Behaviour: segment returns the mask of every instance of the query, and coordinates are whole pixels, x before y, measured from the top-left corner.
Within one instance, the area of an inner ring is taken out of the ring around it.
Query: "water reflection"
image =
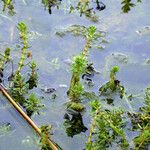
[[[64,115],[65,122],[64,120],[64,125],[66,129],[66,132],[69,137],[74,137],[72,136],[82,133],[80,132],[85,132],[87,129],[86,125],[85,127],[84,125],[81,113],[76,112],[72,111],[74,112],[70,111],[66,111],[68,112]]]

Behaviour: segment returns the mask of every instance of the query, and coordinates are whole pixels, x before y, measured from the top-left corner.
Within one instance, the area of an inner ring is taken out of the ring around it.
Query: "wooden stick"
[[[22,109],[11,97],[5,89],[1,83],[0,86],[0,92],[1,90],[4,95],[14,107],[20,114],[31,126],[41,137],[42,134],[40,129],[31,119]],[[58,150],[57,146],[56,145],[52,140],[48,139],[47,140],[50,146],[53,150]]]

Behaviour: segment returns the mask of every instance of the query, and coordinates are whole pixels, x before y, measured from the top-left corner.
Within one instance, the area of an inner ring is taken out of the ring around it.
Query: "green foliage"
[[[121,110],[113,110],[111,111],[107,110],[103,110],[98,100],[95,100],[90,103],[92,111],[92,118],[91,128],[87,143],[86,144],[86,150],[100,150],[100,149],[104,150],[108,148],[114,142],[120,143],[120,147],[123,149],[127,149],[128,145],[129,145],[126,139],[125,133],[124,133],[123,129],[124,123],[122,119],[122,114],[125,113]],[[120,141],[116,141],[116,139],[118,140]]]
[[[74,7],[71,3],[70,9],[70,13],[75,12],[79,12],[81,17],[83,14],[84,16],[94,22],[98,22],[98,17],[96,16],[94,11],[92,7],[91,9],[90,2],[92,1],[86,0],[80,0]]]
[[[6,60],[7,61],[11,60],[10,59],[10,48],[6,48],[4,53],[4,57]]]
[[[131,8],[135,6],[135,3],[132,2],[132,0],[123,0],[121,4],[122,4],[122,10],[124,13],[128,13],[131,9]],[[141,0],[137,0],[137,2],[143,2]]]
[[[6,48],[4,52],[4,55],[0,54],[0,84],[2,81],[2,79],[4,75],[3,76],[3,72],[7,63],[11,60],[10,57],[10,48]]]
[[[25,82],[29,84],[29,89],[34,89],[32,88],[37,87],[38,80],[38,76],[36,70],[37,72],[36,67],[36,63],[33,61],[32,60],[29,66],[31,70],[30,76],[27,82]]]
[[[51,149],[49,142],[48,144],[48,140],[50,137],[50,133],[52,129],[52,126],[50,125],[42,125],[40,129],[41,129],[41,134],[42,132],[40,143],[41,150],[52,150],[52,147]]]
[[[138,137],[135,138],[134,141],[136,149],[137,150],[144,150],[148,149],[148,145],[150,144],[150,131],[149,127],[145,127]]]
[[[97,30],[95,26],[91,26],[88,28],[88,32],[87,39],[94,39],[96,31]]]
[[[7,8],[8,9],[8,13],[13,16],[15,14],[14,10],[13,1],[11,0],[2,0],[4,4],[3,5],[3,11],[2,9],[3,13],[6,9]]]
[[[19,102],[22,106],[25,101],[24,96],[26,93],[27,95],[28,89],[28,87],[26,83],[25,84],[25,79],[21,73],[18,74],[17,73],[13,81],[13,87],[11,87],[9,91],[12,97],[18,102]]]
[[[28,29],[25,23],[24,22],[20,22],[19,24],[18,22],[17,29],[19,30],[20,34],[20,38],[25,38],[27,33],[28,33]]]
[[[67,107],[70,109],[74,110],[78,112],[82,112],[84,109],[84,107],[79,103],[75,102],[71,102],[69,103],[68,103]]]
[[[28,30],[26,25],[24,24],[26,23],[21,22],[19,24],[18,22],[17,28],[19,32],[21,43],[22,41],[23,46],[21,50],[21,55],[20,60],[18,64],[18,68],[16,72],[16,74],[20,73],[21,70],[24,64],[23,64],[25,60],[27,57],[26,53],[27,54],[28,43],[27,40],[28,39],[27,36]]]
[[[146,114],[149,114],[150,116],[150,85],[145,91],[145,105],[142,109],[141,107],[142,111]]]
[[[110,78],[108,82],[100,87],[99,90],[101,95],[110,95],[110,94],[115,92],[119,92],[121,99],[124,95],[124,88],[121,84],[120,86],[120,81],[118,80],[116,80],[116,74],[119,70],[119,67],[118,66],[114,66],[114,68],[113,66],[110,72]]]
[[[42,0],[42,4],[44,5],[45,9],[48,9],[50,15],[52,12],[52,7],[57,6],[55,7],[59,8],[60,1],[58,0]]]
[[[148,87],[145,91],[145,104],[142,108],[141,106],[141,112],[134,114],[129,114],[130,118],[131,116],[132,125],[134,130],[140,131],[140,132],[138,136],[134,138],[135,149],[138,150],[143,150],[148,149],[148,148],[150,141],[150,127],[149,129],[150,125],[150,87]]]
[[[84,89],[81,83],[80,82],[80,76],[83,75],[81,74],[85,72],[86,64],[87,66],[87,61],[86,57],[82,54],[78,55],[73,58],[73,62],[71,66],[72,76],[70,86],[68,93],[69,97],[71,100],[71,101],[75,102],[79,102],[80,97],[82,94],[84,90]]]
[[[14,99],[21,105],[25,108],[28,115],[31,116],[34,112],[39,113],[39,110],[44,107],[43,106],[38,99],[35,94],[28,95],[29,91],[30,90],[37,86],[38,78],[37,74],[36,63],[33,61],[27,63],[30,64],[25,66],[28,66],[31,70],[31,74],[30,72],[28,80],[24,74],[22,74],[22,73],[23,68],[25,67],[24,63],[26,59],[31,57],[31,53],[29,52],[27,52],[28,44],[28,40],[27,42],[28,36],[27,38],[28,29],[25,23],[21,22],[19,23],[18,24],[17,28],[19,31],[20,39],[22,44],[21,55],[17,68],[14,74],[12,71],[12,73],[9,77],[8,81],[11,81],[9,85],[9,92]],[[7,63],[6,62],[11,60],[10,57],[10,49],[8,48],[6,48],[3,58],[3,64]],[[3,74],[0,75],[3,76]],[[3,72],[3,67],[2,70]]]
[[[29,116],[30,116],[34,113],[38,113],[39,115],[39,111],[44,107],[43,103],[42,105],[40,101],[38,98],[39,97],[35,97],[37,96],[33,93],[31,94],[30,95],[28,99],[26,99],[26,100],[23,105],[24,105],[25,109],[26,107],[26,111],[28,115]]]
[[[84,73],[87,63],[87,60],[84,55],[81,54],[73,57],[73,62],[71,66],[72,73],[78,75],[79,76],[83,73]]]

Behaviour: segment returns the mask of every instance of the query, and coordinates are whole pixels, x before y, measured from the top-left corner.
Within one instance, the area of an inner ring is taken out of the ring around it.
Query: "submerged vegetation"
[[[88,138],[88,140],[86,144],[86,150],[93,150],[91,149],[97,150],[102,149],[104,150],[110,147],[115,140],[121,148],[122,149],[127,149],[128,145],[129,145],[127,141],[125,133],[123,129],[123,128],[125,124],[123,121],[122,117],[123,111],[118,109],[119,110],[107,110],[103,109],[99,101],[95,100],[90,103],[91,104],[92,116],[93,120],[92,120],[90,132]]]
[[[120,96],[121,99],[124,95],[124,88],[121,84],[120,86],[120,81],[116,79],[116,74],[119,70],[119,67],[118,66],[114,66],[114,68],[113,66],[110,72],[110,78],[108,82],[100,87],[99,92],[100,90],[100,95],[110,95],[110,94],[115,92],[119,92]]]
[[[20,105],[24,107],[28,115],[30,116],[34,113],[36,112],[39,113],[39,110],[45,106],[41,104],[39,99],[38,99],[34,93],[29,94],[29,90],[31,90],[35,87],[37,87],[38,79],[37,71],[36,67],[36,63],[32,60],[31,52],[27,51],[27,50],[29,47],[27,39],[28,41],[27,33],[28,35],[28,29],[24,22],[20,22],[19,24],[18,22],[17,28],[19,32],[21,43],[22,44],[21,53],[20,59],[16,68],[16,70],[14,70],[14,64],[12,58],[11,60],[10,52],[11,52],[10,48],[6,48],[5,52],[4,50],[4,55],[1,54],[0,64],[1,76],[1,83],[4,83],[3,77],[4,75],[3,74],[4,68],[5,70],[7,66],[6,65],[7,63],[11,63],[12,67],[12,71],[8,73],[10,73],[9,78],[8,76],[9,87],[7,87],[11,95]],[[27,68],[26,67],[31,69],[31,73],[29,73],[29,78],[27,78],[27,76],[23,74],[22,73],[23,69]],[[26,65],[24,64],[27,63]]]
[[[8,13],[13,16],[15,14],[14,7],[13,0],[2,0],[3,4],[3,10],[2,8],[3,13],[6,9],[8,9]]]
[[[24,110],[29,117],[34,119],[34,115],[40,115],[40,111],[49,105],[44,103],[45,98],[50,99],[57,99],[50,102],[51,107],[55,108],[55,112],[47,115],[53,115],[53,120],[59,123],[54,128],[59,128],[61,135],[65,133],[67,136],[72,138],[82,133],[86,135],[85,150],[100,150],[115,149],[126,150],[130,149],[141,150],[148,150],[150,146],[150,86],[145,90],[144,97],[140,97],[140,108],[129,110],[121,104],[125,103],[131,107],[136,103],[133,99],[133,95],[131,93],[127,98],[125,88],[117,78],[118,72],[122,70],[120,64],[128,65],[128,56],[123,54],[115,52],[110,55],[106,56],[106,64],[104,64],[104,68],[107,71],[109,65],[113,66],[109,71],[109,78],[106,83],[103,79],[96,83],[92,82],[99,78],[103,78],[101,74],[102,64],[95,64],[99,67],[100,73],[94,70],[95,62],[91,56],[91,52],[99,53],[99,48],[101,50],[105,48],[105,44],[109,42],[106,39],[106,31],[99,30],[100,26],[97,27],[93,25],[88,26],[80,25],[70,25],[63,30],[55,31],[55,36],[62,38],[69,34],[83,40],[84,44],[80,52],[72,57],[69,69],[71,73],[71,78],[69,84],[60,84],[59,86],[41,89],[39,91],[38,85],[41,80],[38,74],[38,63],[33,60],[32,53],[29,49],[31,48],[29,40],[29,31],[27,25],[23,22],[19,22],[17,25],[19,35],[20,43],[16,45],[19,57],[14,61],[13,53],[13,49],[6,46],[2,53],[0,53],[0,81],[12,97]],[[66,8],[68,12],[72,14],[76,12],[80,14],[81,18],[83,15],[95,23],[99,20],[97,16],[97,11],[101,11],[107,8],[103,2],[98,0],[79,0],[74,2],[68,1]],[[42,135],[39,144],[40,150],[52,150],[47,139],[50,139],[52,135],[52,125],[43,125],[41,128]],[[51,15],[54,8],[60,9],[64,2],[60,0],[41,0],[40,2]],[[121,0],[122,11],[127,14],[131,9],[142,0]],[[8,10],[9,15],[15,15],[13,0],[2,0],[3,4],[3,12]],[[12,127],[10,123],[3,123],[0,127],[0,136],[12,130]],[[62,95],[65,97],[66,107],[64,108],[61,103],[56,97],[61,97]],[[58,58],[52,60],[55,66],[62,71],[66,70],[61,65],[57,66]],[[55,113],[62,113],[63,120],[60,124],[55,115]],[[45,84],[57,84],[57,81],[51,82],[45,80]],[[42,113],[40,120],[45,119],[46,114]],[[42,90],[44,91],[45,97],[38,92]],[[133,133],[132,137],[129,137],[128,133]],[[116,60],[117,63],[114,65],[112,60]],[[53,93],[59,90],[57,95]],[[62,125],[66,132],[62,131]],[[144,101],[143,106],[141,106],[143,99]],[[46,66],[46,70],[51,69]],[[15,34],[13,30],[11,34]],[[149,64],[149,60],[147,60],[147,64]],[[99,73],[99,77],[95,75]],[[114,100],[118,105],[114,104]],[[46,52],[46,57],[49,57]],[[102,52],[102,57],[105,56]],[[31,17],[29,20],[33,21]],[[61,74],[59,74],[60,78],[61,80]],[[118,100],[118,94],[120,98]]]

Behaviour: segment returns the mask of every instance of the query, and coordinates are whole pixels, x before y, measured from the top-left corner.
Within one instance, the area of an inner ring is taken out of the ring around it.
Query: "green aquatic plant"
[[[91,25],[88,29],[88,31],[86,35],[86,43],[84,48],[81,54],[74,57],[73,60],[71,67],[72,75],[72,76],[69,89],[68,94],[69,97],[71,101],[72,102],[76,102],[78,105],[74,105],[75,104],[73,103],[73,105],[69,105],[71,107],[77,110],[79,109],[74,107],[75,106],[79,106],[79,105],[79,101],[84,91],[84,88],[80,80],[82,74],[86,72],[86,70],[88,62],[87,56],[89,55],[89,48],[91,48],[91,43],[92,41],[95,37],[96,27],[92,26]],[[80,107],[82,107],[81,105]]]
[[[38,81],[37,68],[36,70],[37,65],[36,64],[33,60],[28,62],[27,65],[24,64],[26,59],[31,58],[32,56],[31,52],[27,51],[28,47],[28,43],[27,39],[28,39],[27,35],[28,31],[27,26],[24,24],[26,23],[20,22],[22,23],[18,23],[17,29],[18,28],[21,41],[22,44],[21,55],[17,68],[13,73],[13,70],[11,74],[8,78],[8,81],[10,81],[9,88],[9,92],[10,94],[14,99],[17,102],[22,106],[24,107],[28,115],[30,116],[34,113],[39,113],[39,110],[44,107],[43,106],[38,99],[35,94],[28,95],[29,91],[30,90],[37,86]],[[0,63],[3,72],[4,66],[8,61],[12,61],[10,57],[10,49],[8,48],[7,47],[2,58],[2,63]],[[26,68],[24,67],[28,68],[28,66],[31,70],[31,72],[28,79],[25,73],[24,75],[22,70]],[[3,76],[3,74],[0,75]]]
[[[42,135],[41,136],[40,144],[41,150],[52,150],[52,147],[51,149],[49,142],[48,144],[48,140],[50,137],[50,133],[52,130],[52,126],[50,125],[43,125],[40,127]]]
[[[139,136],[137,136],[134,140],[135,146],[137,150],[140,150],[148,148],[148,147],[150,143],[150,85],[145,91],[145,104],[142,108],[141,106],[141,110],[142,112],[137,116],[139,116],[139,120],[140,122],[138,124],[140,128],[141,132]]]
[[[6,9],[7,8],[8,9],[8,13],[13,16],[15,14],[13,2],[12,0],[2,0],[3,2],[3,11],[2,9],[3,13]]]
[[[48,9],[50,15],[51,13],[52,15],[52,7],[55,7],[56,6],[58,10],[59,8],[59,6],[61,2],[61,0],[42,0],[42,4],[44,5],[45,9]]]
[[[25,59],[29,58],[27,57],[28,55],[27,50],[29,46],[28,45],[28,40],[27,42],[28,36],[27,38],[28,30],[28,29],[25,23],[21,22],[19,24],[18,22],[17,28],[19,32],[20,38],[22,44],[21,55],[18,65],[18,67],[16,73],[17,74],[21,73],[21,70],[24,65],[24,63]]]
[[[93,35],[94,35],[92,40],[91,41],[90,45],[93,47],[97,47],[95,48],[100,49],[104,47],[103,44],[104,44],[108,43],[106,39],[106,32],[96,29],[96,27],[94,26],[87,27],[85,26],[77,25],[73,25],[68,27],[67,28],[56,32],[56,36],[57,34],[59,37],[63,37],[67,34],[70,34],[74,36],[83,37],[86,41],[87,43],[87,36],[88,38],[89,34],[92,34],[92,30],[94,31]]]
[[[79,102],[79,100],[84,90],[84,88],[80,81],[81,74],[82,75],[85,71],[85,70],[87,63],[87,59],[83,54],[79,54],[81,55],[78,55],[73,58],[73,62],[71,66],[72,76],[70,84],[70,89],[69,87],[68,95],[69,97],[72,102]]]
[[[76,102],[70,102],[69,104],[68,102],[67,108],[74,110],[78,112],[82,112],[84,109],[84,108],[80,103]]]
[[[123,111],[119,109],[111,110],[104,110],[98,100],[93,100],[95,101],[90,102],[91,107],[92,119],[91,127],[87,142],[86,143],[86,150],[98,150],[102,149],[105,150],[110,147],[112,143],[115,142],[120,143],[117,145],[121,147],[121,149],[127,149],[129,144],[128,143],[126,139],[126,136],[124,132],[123,127],[125,124],[123,121],[122,116],[124,112]]]
[[[34,61],[31,61],[30,65],[29,63],[29,66],[31,70],[31,74],[30,72],[28,81],[25,82],[29,84],[29,89],[34,89],[32,88],[37,87],[38,79],[37,71],[36,67],[37,67],[35,62]]]
[[[39,111],[44,107],[43,103],[42,105],[38,97],[33,93],[31,94],[30,95],[25,101],[23,105],[26,109],[27,115],[30,116],[34,113],[40,114],[39,113]]]
[[[116,80],[116,74],[119,70],[119,67],[118,66],[114,66],[114,68],[113,66],[110,72],[110,77],[108,82],[100,87],[99,89],[100,95],[108,95],[114,92],[117,92],[118,91],[120,95],[121,99],[124,95],[124,88],[121,84],[120,86],[120,81],[118,80]]]
[[[12,63],[10,56],[10,48],[6,48],[4,52],[4,55],[0,54],[0,84],[2,82],[3,74],[4,69],[6,64],[11,61]],[[13,73],[13,69],[12,67],[12,71]]]
[[[131,8],[135,6],[135,3],[132,2],[132,0],[122,0],[121,5],[122,3],[122,10],[124,13],[128,13],[131,9]],[[142,0],[137,0],[137,3],[142,2]]]
[[[3,70],[5,66],[5,64],[11,60],[10,57],[10,48],[6,48],[4,52],[4,55],[0,54],[0,69]]]
[[[89,50],[92,46],[92,42],[96,37],[96,27],[94,26],[90,26],[87,30],[86,39],[86,43],[82,53],[83,53],[84,56],[87,56],[89,54]]]
[[[25,103],[24,95],[28,93],[28,86],[25,80],[26,80],[24,76],[22,75],[21,71],[24,65],[24,62],[27,57],[27,47],[28,49],[27,34],[28,33],[27,26],[26,27],[25,23],[21,22],[19,23],[18,24],[17,29],[19,30],[19,34],[20,36],[21,42],[23,46],[21,50],[21,55],[18,65],[17,69],[14,74],[14,77],[13,77],[11,85],[10,90],[9,90],[14,99],[19,102],[19,103],[23,105],[24,101]]]
[[[148,149],[148,147],[150,143],[150,87],[148,87],[145,91],[145,102],[144,106],[140,108],[140,112],[136,113],[128,113],[128,114],[131,119],[132,125],[132,129],[138,131],[139,131],[139,135],[138,136],[134,138],[135,149],[138,150],[143,150]]]
[[[89,19],[94,22],[98,22],[98,18],[95,13],[93,9],[90,5],[90,1],[88,0],[79,0],[79,1],[75,6],[71,5],[70,8],[70,13],[75,12],[75,11],[80,13],[80,16],[85,15],[85,17]]]
[[[22,105],[24,104],[25,100],[25,96],[28,92],[28,86],[25,82],[25,79],[22,74],[18,73],[20,74],[16,74],[14,79],[13,80],[13,85],[9,90],[9,92],[14,99]]]

